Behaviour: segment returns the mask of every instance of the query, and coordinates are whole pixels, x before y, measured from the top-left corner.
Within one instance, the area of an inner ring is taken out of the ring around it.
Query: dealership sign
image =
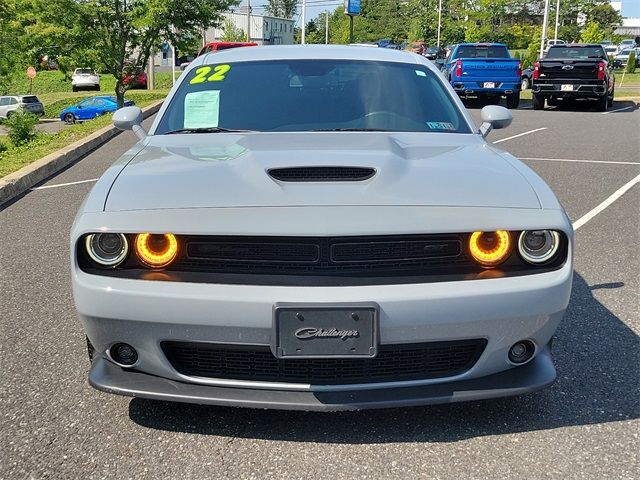
[[[360,0],[345,0],[344,2],[345,14],[351,16],[356,16],[360,14]]]

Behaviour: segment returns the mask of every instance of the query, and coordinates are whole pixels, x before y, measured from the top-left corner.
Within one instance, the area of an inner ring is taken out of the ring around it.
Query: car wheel
[[[71,124],[75,122],[75,118],[73,114],[71,113],[66,113],[63,118],[66,123]]]
[[[506,104],[507,108],[511,109],[515,109],[518,108],[520,100],[520,94],[521,93],[517,92],[512,94],[508,94],[506,98]]]
[[[614,101],[615,91],[615,87],[613,90],[612,88],[611,94],[608,99],[609,106],[612,106]]]
[[[72,87],[72,92],[76,92],[78,91],[77,87],[73,86]]]
[[[605,95],[601,97],[596,101],[596,110],[600,112],[604,112],[607,110],[608,106],[608,97],[609,96]]]
[[[97,91],[100,91],[100,85],[97,85],[93,88]]]
[[[544,105],[545,99],[543,96],[534,94],[532,97],[532,100],[533,110],[542,110],[544,109]]]
[[[9,120],[13,114],[15,112],[11,111],[9,112],[7,112],[6,117],[7,120]]]
[[[556,97],[549,97],[547,100],[547,105],[550,106],[556,106],[558,105],[558,101]]]
[[[528,78],[524,77],[523,77],[521,81],[521,90],[526,90],[530,88],[530,82]]]

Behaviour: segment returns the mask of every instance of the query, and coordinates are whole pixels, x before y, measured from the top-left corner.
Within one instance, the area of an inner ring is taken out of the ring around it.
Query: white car
[[[70,235],[73,295],[88,341],[91,386],[112,393],[181,402],[301,410],[342,410],[442,403],[522,394],[548,386],[557,377],[549,347],[569,301],[572,281],[573,230],[565,212],[546,183],[522,162],[484,140],[491,129],[509,126],[512,116],[505,107],[487,106],[481,112],[484,124],[477,129],[458,96],[430,61],[421,56],[390,49],[307,45],[241,48],[203,55],[195,59],[171,90],[148,133],[141,127],[141,109],[132,106],[114,112],[115,127],[133,130],[141,140],[102,175],[79,210]]]
[[[632,51],[635,51],[636,59],[636,66],[640,65],[640,48],[625,48],[618,53],[615,57],[614,64],[618,67],[624,67],[628,64],[629,57]]]
[[[100,78],[98,74],[93,69],[87,68],[76,68],[72,76],[72,91],[76,92],[80,90],[93,90],[100,91]]]
[[[6,96],[0,96],[0,119],[7,119],[15,112],[19,110],[40,116],[44,116],[44,107],[36,95],[8,95]]]

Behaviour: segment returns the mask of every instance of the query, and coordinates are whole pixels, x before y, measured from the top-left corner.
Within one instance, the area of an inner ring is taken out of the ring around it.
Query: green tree
[[[297,9],[297,0],[267,0],[267,4],[265,8],[265,12],[269,15],[274,17],[290,19],[294,17],[296,13]]]
[[[31,28],[37,33],[44,45],[54,44],[64,46],[62,58],[66,56],[72,58],[82,56],[87,52],[92,53],[101,70],[113,75],[116,80],[115,91],[119,106],[123,106],[125,90],[129,87],[122,82],[125,75],[145,66],[149,62],[151,51],[167,40],[179,49],[186,49],[202,28],[220,24],[220,12],[239,2],[235,0],[32,0],[35,23]]]
[[[224,41],[235,42],[240,42],[246,40],[246,35],[244,31],[236,26],[231,19],[226,19],[223,24],[222,28],[224,33],[221,39]]]
[[[584,43],[597,43],[603,40],[605,35],[599,24],[591,19],[586,25],[584,29],[581,34],[580,41]]]

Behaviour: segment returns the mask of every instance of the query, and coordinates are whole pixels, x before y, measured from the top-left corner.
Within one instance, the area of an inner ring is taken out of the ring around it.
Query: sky
[[[622,15],[626,17],[640,18],[640,0],[622,0]]]

